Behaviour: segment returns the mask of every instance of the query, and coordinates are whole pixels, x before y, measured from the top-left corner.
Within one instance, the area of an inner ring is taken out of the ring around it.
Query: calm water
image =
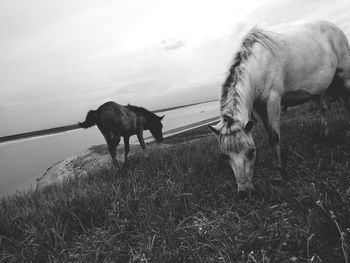
[[[57,162],[66,158],[72,155],[78,154],[93,145],[106,144],[103,137],[96,126],[86,130],[81,129],[57,134],[32,138],[0,144],[0,196],[13,193],[17,190],[23,190],[35,186],[35,179],[39,177],[51,166]],[[219,104],[215,101],[178,109],[156,114],[160,115],[165,114],[166,116],[163,120],[164,132],[170,130],[197,122],[217,116],[219,112]],[[136,136],[133,136],[131,141],[136,143]],[[144,137],[150,136],[149,132],[145,132]]]

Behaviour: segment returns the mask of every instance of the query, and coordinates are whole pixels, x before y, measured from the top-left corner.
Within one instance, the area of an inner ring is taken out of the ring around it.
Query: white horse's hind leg
[[[329,130],[328,121],[326,116],[328,108],[327,101],[326,103],[326,98],[325,94],[322,94],[319,99],[318,102],[320,108],[321,122],[320,138],[324,138],[328,137]]]
[[[350,136],[350,47],[349,43],[346,38],[346,36],[342,33],[344,40],[344,45],[339,55],[338,54],[339,62],[337,69],[337,75],[341,81],[342,83],[341,92],[345,107],[346,107],[348,114],[347,136]]]
[[[350,58],[349,60],[349,68],[346,73],[348,74],[344,75],[346,74],[342,74],[345,76],[340,76],[343,80],[343,88],[344,90],[342,91],[343,95],[344,106],[346,107],[348,115],[347,131],[346,132],[347,137],[350,137]]]
[[[348,94],[343,98],[344,104],[347,110],[348,116],[347,125],[346,130],[347,128],[346,135],[348,137],[350,137],[350,91],[349,94]],[[350,87],[349,88],[350,90]]]

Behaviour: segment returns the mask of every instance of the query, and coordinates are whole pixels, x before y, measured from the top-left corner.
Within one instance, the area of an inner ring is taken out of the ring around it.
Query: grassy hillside
[[[171,147],[151,147],[149,159],[139,152],[130,158],[130,168],[114,177],[108,167],[90,174],[86,177],[69,180],[62,185],[50,186],[41,191],[18,194],[0,201],[0,261],[9,262],[230,262],[347,262],[350,240],[350,140],[345,138],[345,115],[339,108],[339,104],[335,104],[330,113],[330,136],[326,141],[318,138],[319,124],[316,110],[309,105],[289,112],[283,116],[282,133],[283,140],[282,145],[288,157],[287,171],[288,179],[275,186],[271,182],[274,172],[271,168],[272,152],[267,144],[265,132],[259,125],[254,129],[258,152],[254,181],[256,192],[249,200],[241,201],[237,199],[235,179],[229,167],[218,153],[216,137],[210,135],[205,137],[206,129],[201,129],[167,140]],[[107,154],[106,147],[96,147],[100,154]],[[191,142],[186,141],[197,137],[201,137]]]

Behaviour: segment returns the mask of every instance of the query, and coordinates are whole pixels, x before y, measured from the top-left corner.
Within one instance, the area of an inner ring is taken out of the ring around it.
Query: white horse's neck
[[[226,99],[223,103],[222,111],[222,115],[230,116],[233,120],[238,120],[242,123],[247,123],[250,119],[253,103],[253,98],[254,98],[250,82],[248,78],[245,78],[240,80],[233,86],[229,89]]]

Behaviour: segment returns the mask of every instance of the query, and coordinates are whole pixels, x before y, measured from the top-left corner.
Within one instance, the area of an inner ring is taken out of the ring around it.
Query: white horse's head
[[[229,157],[228,161],[234,173],[238,187],[238,191],[249,191],[253,189],[252,179],[255,161],[256,159],[256,150],[254,141],[252,135],[252,129],[254,122],[250,121],[243,123],[239,121],[230,119],[232,120],[222,120],[217,125],[208,127],[219,137],[219,147],[221,152]]]

